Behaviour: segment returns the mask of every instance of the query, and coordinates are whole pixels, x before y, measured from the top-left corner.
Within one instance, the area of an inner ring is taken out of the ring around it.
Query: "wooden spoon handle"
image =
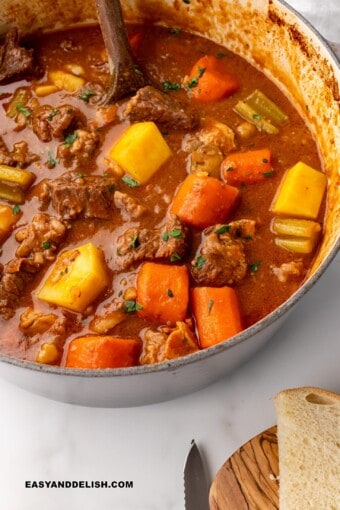
[[[106,103],[113,102],[141,88],[145,83],[143,75],[136,65],[131,50],[119,0],[96,0],[97,13],[105,46],[107,50],[111,78],[105,101]]]

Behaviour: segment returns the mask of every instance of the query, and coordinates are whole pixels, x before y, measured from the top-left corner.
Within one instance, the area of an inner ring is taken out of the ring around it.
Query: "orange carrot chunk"
[[[196,323],[200,346],[202,348],[207,348],[230,338],[238,333],[243,329],[237,294],[233,288],[225,286],[220,288],[210,287],[197,287],[192,290],[192,308]]]
[[[171,212],[178,216],[184,222],[195,227],[204,228],[219,223],[225,223],[236,204],[239,193],[238,189],[227,184],[216,178],[203,174],[191,174],[185,179],[175,195],[171,208]]]
[[[265,148],[265,149],[254,150],[242,152],[238,152],[230,153],[223,161],[221,167],[222,174],[224,178],[229,184],[256,183],[272,176],[273,172],[271,160],[271,153],[269,149]]]
[[[234,93],[239,87],[238,81],[234,75],[229,72],[224,61],[212,55],[207,55],[200,58],[193,67],[189,75],[189,79],[185,85],[185,88],[190,91],[191,97],[198,101],[203,103],[217,101]]]
[[[169,323],[174,324],[178,321],[183,321],[186,316],[189,297],[189,279],[187,266],[159,264],[148,262],[142,265],[137,276],[137,302],[140,308],[138,312],[139,316],[153,320],[163,324]]]
[[[141,340],[137,339],[131,339],[119,338],[108,336],[85,336],[74,339],[69,346],[65,365],[72,368],[95,369],[111,368],[128,367],[138,365],[142,346]]]

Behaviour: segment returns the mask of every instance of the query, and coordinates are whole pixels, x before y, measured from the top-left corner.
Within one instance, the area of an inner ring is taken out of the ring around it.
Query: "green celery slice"
[[[259,131],[263,131],[269,134],[276,134],[279,132],[278,128],[271,123],[271,122],[267,120],[254,109],[244,101],[241,100],[235,105],[234,110],[237,113],[243,118],[250,123],[256,126]]]
[[[272,223],[272,231],[277,234],[281,235],[285,235],[298,237],[311,238],[318,235],[321,231],[321,227],[319,223],[310,220],[285,218],[281,218],[275,217]]]
[[[20,104],[24,106],[27,102],[30,97],[30,93],[28,89],[23,88],[19,88],[14,94],[13,98],[10,102],[6,112],[6,115],[11,118],[15,118],[18,114],[17,105]]]
[[[260,115],[264,117],[275,124],[282,125],[288,120],[288,116],[272,101],[263,93],[260,90],[256,89],[253,93],[244,100],[247,104],[251,107]]]
[[[317,241],[317,237],[311,238],[290,237],[292,238],[275,238],[275,244],[280,247],[296,253],[307,254],[311,253],[314,249]]]
[[[0,182],[0,198],[8,201],[15,204],[23,204],[25,200],[24,192],[23,191],[20,187],[16,186],[11,186],[4,183]]]

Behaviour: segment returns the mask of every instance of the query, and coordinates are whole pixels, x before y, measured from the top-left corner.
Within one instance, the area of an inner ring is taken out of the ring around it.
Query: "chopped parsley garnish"
[[[82,179],[86,178],[85,177],[85,174],[83,173],[76,173],[76,177]]]
[[[208,315],[209,315],[212,309],[214,304],[214,300],[212,299],[209,300],[208,309]]]
[[[12,213],[15,215],[19,214],[21,211],[21,209],[19,205],[17,204],[15,205],[14,205],[12,209]]]
[[[78,95],[79,99],[83,100],[84,102],[88,103],[90,98],[96,95],[97,94],[93,91],[89,90],[85,90]]]
[[[219,228],[215,230],[215,233],[219,235],[222,234],[223,234],[230,231],[231,227],[230,225],[224,225]]]
[[[182,236],[182,230],[178,228],[175,228],[169,233],[170,237],[177,238],[181,238]]]
[[[164,92],[168,92],[172,90],[179,90],[181,87],[180,83],[176,82],[172,82],[167,80],[162,83],[163,89]]]
[[[261,118],[261,115],[255,113],[255,114],[252,115],[253,119],[258,120],[262,119]]]
[[[52,151],[48,151],[48,155],[47,166],[50,168],[55,168],[59,161],[53,156]]]
[[[169,232],[165,231],[164,233],[163,231],[162,238],[165,242],[166,241],[171,237],[173,238],[177,238],[177,239],[182,237],[182,230],[178,228],[174,228]]]
[[[51,247],[52,243],[51,241],[43,241],[42,243],[42,247],[44,250],[48,250]]]
[[[176,252],[174,252],[170,257],[170,262],[173,262],[180,261],[182,257]]]
[[[47,118],[50,122],[54,117],[55,116],[57,115],[58,111],[58,110],[53,108],[52,110],[47,117]]]
[[[174,297],[173,291],[170,289],[167,290],[167,295],[172,298],[173,297]]]
[[[131,240],[130,247],[134,250],[139,246],[138,233],[135,233],[132,238]]]
[[[251,273],[254,273],[258,271],[260,267],[261,263],[260,261],[255,261],[257,262],[254,262],[249,265],[249,269]]]
[[[190,81],[185,84],[184,87],[187,90],[189,90],[197,86],[199,81],[199,78],[197,77],[193,77]]]
[[[197,70],[198,72],[198,76],[199,78],[203,76],[203,75],[206,70],[207,69],[199,66],[198,66]]]
[[[262,161],[264,163],[268,163],[268,159],[267,158],[263,158]]]
[[[21,113],[27,118],[31,116],[31,112],[26,108],[24,106],[21,102],[19,102],[16,104],[16,108],[17,112]]]
[[[170,34],[175,35],[177,35],[181,33],[181,29],[176,27],[174,27],[169,30]]]
[[[124,312],[127,313],[133,313],[139,310],[142,310],[143,308],[141,305],[134,300],[126,300],[124,303]]]
[[[227,56],[227,54],[223,52],[217,52],[216,55],[217,58],[223,58]]]
[[[110,193],[113,193],[115,189],[115,186],[112,184],[108,186],[108,189]]]
[[[135,180],[127,175],[124,175],[122,178],[123,182],[130,187],[135,188],[133,187],[138,187],[140,184]]]
[[[200,256],[198,256],[198,258],[197,256],[195,260],[196,262],[196,266],[198,270],[201,270],[205,264],[206,263],[206,259],[204,257]]]
[[[268,171],[270,172],[264,172],[263,175],[265,178],[269,178],[269,177],[273,176],[274,172],[272,171]]]
[[[188,4],[190,4],[190,0],[183,0],[183,3]]]
[[[136,66],[134,68],[135,75],[136,74],[141,76],[143,74],[141,70]]]
[[[234,170],[235,168],[233,166],[229,166],[226,170],[226,172],[229,172]]]
[[[67,136],[66,137],[64,141],[65,146],[68,148],[74,143],[78,136],[77,133],[77,131],[73,132],[75,133],[70,134]]]

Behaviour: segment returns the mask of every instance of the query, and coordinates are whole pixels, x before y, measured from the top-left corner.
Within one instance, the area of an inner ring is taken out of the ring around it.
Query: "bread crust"
[[[316,387],[308,386],[304,386],[306,387],[301,387],[293,388],[282,390],[275,395],[274,400],[276,401],[280,396],[285,395],[301,396],[305,395],[306,396],[310,393],[314,393],[322,397],[327,398],[334,400],[334,403],[340,403],[340,394],[324,389]]]

